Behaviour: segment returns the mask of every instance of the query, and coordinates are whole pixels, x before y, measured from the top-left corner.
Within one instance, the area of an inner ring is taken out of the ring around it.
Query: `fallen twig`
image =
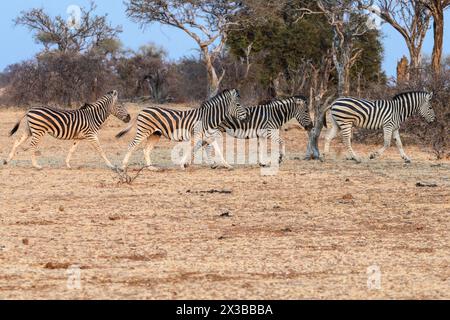
[[[148,165],[141,167],[136,173],[134,176],[130,176],[127,172],[126,170],[122,170],[118,168],[115,168],[113,171],[117,174],[119,179],[118,184],[126,184],[130,185],[136,180],[143,170],[149,167]]]
[[[437,187],[437,184],[433,183],[427,183],[421,182],[417,182],[416,185],[416,187]]]

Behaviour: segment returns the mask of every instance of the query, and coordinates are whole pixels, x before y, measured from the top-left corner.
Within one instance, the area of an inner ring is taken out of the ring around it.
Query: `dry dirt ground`
[[[336,154],[322,163],[300,160],[305,148],[305,132],[291,125],[291,130],[281,132],[286,141],[288,158],[276,176],[262,176],[259,167],[237,165],[234,170],[213,170],[205,165],[195,165],[183,171],[170,163],[170,150],[175,145],[163,140],[154,151],[153,161],[164,166],[161,172],[145,171],[131,185],[119,184],[117,175],[106,168],[100,158],[87,143],[81,144],[72,161],[73,170],[65,169],[64,160],[71,143],[47,137],[42,144],[40,162],[45,167],[41,172],[31,168],[30,152],[20,150],[12,164],[0,168],[0,299],[162,299],[309,299],[313,298],[362,299],[401,299],[450,298],[450,164],[448,160],[437,162],[428,150],[409,145],[405,147],[414,162],[405,166],[393,146],[380,160],[356,164],[344,160],[343,147],[337,139],[333,145]],[[132,134],[117,142],[113,136],[124,124],[111,117],[100,136],[104,148],[113,163],[120,163]],[[0,113],[0,158],[6,158],[14,140],[6,135],[23,111],[4,108]],[[367,158],[368,152],[380,146],[355,144],[355,150]],[[132,168],[137,169],[144,160],[140,150],[132,159]],[[417,187],[418,182],[437,185],[433,187]],[[370,275],[378,267],[380,272]]]

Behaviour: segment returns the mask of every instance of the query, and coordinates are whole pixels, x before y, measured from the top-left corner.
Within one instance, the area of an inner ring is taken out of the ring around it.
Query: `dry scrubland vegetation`
[[[443,53],[444,9],[450,6],[450,1],[324,1],[178,1],[126,0],[123,5],[127,18],[144,27],[157,23],[179,29],[195,41],[202,54],[170,61],[163,49],[149,43],[134,51],[118,40],[122,29],[106,15],[97,15],[95,3],[81,10],[80,25],[72,30],[65,16],[49,16],[44,9],[29,8],[14,19],[16,27],[26,27],[43,50],[28,60],[9,65],[0,75],[0,158],[6,157],[14,141],[6,135],[26,106],[35,105],[77,106],[86,101],[94,101],[112,88],[119,91],[121,101],[155,101],[159,103],[201,101],[224,88],[239,88],[244,104],[300,94],[308,96],[311,111],[316,117],[329,100],[344,95],[385,100],[402,91],[427,89],[434,92],[433,106],[438,120],[430,126],[415,117],[402,126],[402,139],[414,163],[405,165],[393,146],[379,160],[358,164],[347,162],[338,138],[333,145],[335,154],[324,161],[303,161],[307,134],[292,122],[282,132],[287,148],[287,158],[276,176],[262,176],[257,166],[236,166],[233,171],[213,170],[199,164],[183,171],[169,162],[172,143],[162,140],[151,156],[161,171],[143,171],[132,184],[120,183],[119,175],[105,168],[103,162],[87,143],[82,143],[72,159],[72,171],[63,166],[71,142],[46,138],[41,145],[43,171],[31,169],[30,153],[22,150],[9,166],[0,166],[0,299],[17,298],[172,298],[287,299],[310,298],[450,298],[450,235],[450,173],[449,144],[450,58]],[[383,53],[397,48],[383,48],[382,32],[370,26],[366,10],[376,3],[381,9],[378,15],[402,34],[409,49],[409,60],[403,57],[396,79],[388,79],[382,68]],[[113,138],[124,124],[111,118],[99,137],[112,163],[120,164],[132,135],[118,141]],[[381,134],[358,129],[353,149],[364,156],[381,145]],[[367,267],[379,266],[382,273],[381,290],[367,290]],[[429,26],[433,24],[434,46],[431,59],[421,59],[421,45]],[[67,289],[67,269],[74,265],[81,267],[81,290]],[[133,176],[144,163],[142,152],[136,152],[131,161]],[[193,29],[192,17],[202,25]],[[133,115],[140,108],[130,104]]]
[[[46,167],[41,171],[32,170],[28,153],[22,150],[10,166],[0,168],[0,298],[186,298],[271,298],[275,299],[324,298],[449,298],[450,275],[449,260],[450,164],[448,160],[437,161],[429,148],[406,145],[414,163],[405,166],[392,146],[381,160],[359,164],[343,160],[343,148],[338,141],[333,144],[336,156],[323,162],[300,161],[305,148],[306,134],[293,123],[282,134],[286,141],[288,157],[277,176],[263,177],[256,166],[238,166],[232,171],[214,171],[205,166],[194,166],[183,172],[169,163],[171,143],[164,141],[155,149],[153,160],[165,168],[159,172],[143,172],[132,185],[118,184],[118,177],[103,166],[103,162],[88,144],[82,144],[73,159],[73,170],[65,169],[64,162],[70,143],[47,137],[42,144],[40,162]],[[124,125],[115,119],[110,119],[100,136],[103,145],[114,164],[121,161],[131,135],[117,142],[112,136]],[[13,142],[6,134],[23,110],[11,108],[0,110],[0,157],[5,159]],[[372,265],[380,266],[382,273],[382,290],[368,291],[366,269]],[[81,266],[81,290],[68,290],[66,268],[72,265]],[[355,150],[364,155],[378,146],[355,144]],[[136,152],[131,165],[137,169],[143,161],[142,152]],[[418,182],[437,185],[433,187],[417,187]]]

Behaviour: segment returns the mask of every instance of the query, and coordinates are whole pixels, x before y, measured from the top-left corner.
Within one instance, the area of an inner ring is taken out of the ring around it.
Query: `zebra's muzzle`
[[[131,119],[131,116],[128,114],[123,121],[126,123],[129,123]]]

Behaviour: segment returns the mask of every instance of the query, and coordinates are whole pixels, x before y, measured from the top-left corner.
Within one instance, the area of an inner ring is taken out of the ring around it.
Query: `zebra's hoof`
[[[378,156],[378,154],[376,153],[372,153],[371,155],[370,153],[369,159],[373,160],[377,158]]]
[[[348,159],[346,160],[349,160],[354,161],[354,162],[359,164],[360,163],[363,161],[358,157],[354,157],[350,156],[346,158]]]
[[[3,160],[3,165],[7,165],[8,163],[8,161],[7,160]]]
[[[259,163],[259,165],[262,169],[263,168],[269,167],[269,165],[265,163]]]
[[[411,159],[407,158],[405,158],[404,161],[405,163],[410,164],[412,162]]]
[[[186,170],[190,165],[189,163],[184,163],[180,165],[180,167],[182,170]]]

